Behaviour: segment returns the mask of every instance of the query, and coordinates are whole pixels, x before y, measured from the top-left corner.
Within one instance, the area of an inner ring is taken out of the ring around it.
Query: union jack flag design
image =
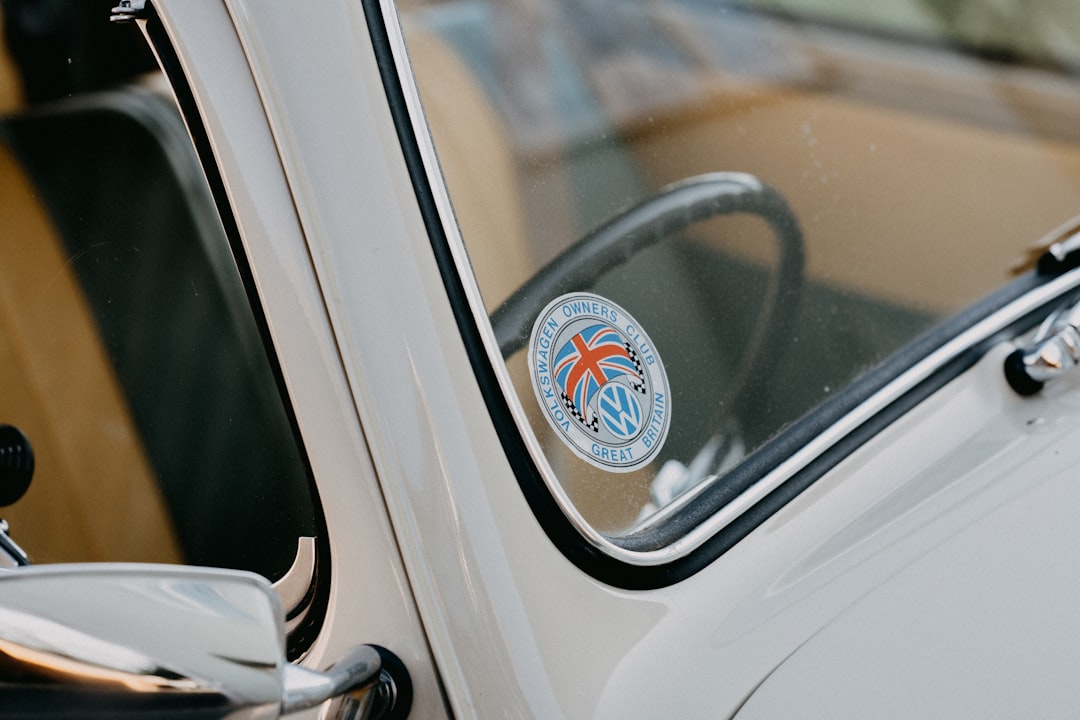
[[[588,327],[574,336],[560,348],[554,359],[553,368],[554,376],[569,410],[579,421],[596,431],[599,426],[595,414],[590,412],[589,406],[596,393],[609,381],[624,375],[632,378],[631,387],[638,392],[645,392],[643,373],[635,354],[628,347],[616,330],[604,324],[597,324]]]

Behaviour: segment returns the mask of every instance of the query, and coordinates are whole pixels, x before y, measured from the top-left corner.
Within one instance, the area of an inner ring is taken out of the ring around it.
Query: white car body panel
[[[1035,400],[1019,399],[1000,373],[1007,343],[867,443],[717,560],[687,579],[656,591],[625,591],[602,584],[571,564],[548,538],[518,487],[477,385],[439,273],[386,100],[361,3],[230,0],[225,4],[168,0],[156,3],[194,87],[236,212],[320,492],[332,546],[332,599],[321,634],[304,663],[325,668],[356,643],[377,642],[403,657],[417,687],[413,717],[521,717],[731,717],[856,717],[1055,715],[1032,701],[1053,690],[1064,704],[1080,658],[1071,608],[1080,577],[1067,569],[1077,530],[1069,520],[1077,499],[1067,472],[1077,461],[1073,427],[1080,390],[1071,378]]]
[[[158,8],[200,105],[246,246],[314,474],[318,478],[321,504],[329,527],[332,556],[343,564],[332,571],[332,592],[325,629],[305,660],[314,667],[327,667],[358,643],[380,643],[391,647],[408,665],[417,692],[416,712],[422,716],[439,716],[444,707],[410,590],[399,556],[344,372],[289,186],[285,182],[275,144],[240,44],[225,7],[218,3],[178,3]],[[378,594],[379,602],[371,603],[364,599]]]
[[[864,594],[781,665],[757,691],[737,717],[892,718],[915,717],[1070,717],[1080,700],[1074,679],[1080,667],[1076,642],[1080,629],[1075,610],[1080,590],[1075,570],[1076,510],[1080,503],[1074,469],[1080,461],[1075,422],[1079,387],[1073,377],[1046,397],[1026,402],[1006,397],[1002,407],[990,408],[984,402],[1001,358],[995,354],[958,384],[977,402],[954,401],[982,414],[960,418],[950,405],[947,418],[969,432],[926,468],[913,474],[860,523],[853,523],[836,536],[849,535],[847,564],[894,565],[893,573],[865,586]],[[941,427],[936,417],[917,434]],[[942,395],[955,395],[958,388],[950,387]]]

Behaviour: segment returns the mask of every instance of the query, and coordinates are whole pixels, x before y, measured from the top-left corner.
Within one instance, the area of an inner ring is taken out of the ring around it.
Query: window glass
[[[695,0],[599,1],[409,0],[400,14],[424,109],[467,251],[518,395],[550,465],[570,500],[594,528],[613,537],[630,533],[679,496],[719,476],[922,333],[1007,281],[1031,244],[1080,209],[1080,96],[1073,72],[1078,45],[1071,3],[803,0],[738,4]]]
[[[1020,61],[1044,64],[1076,64],[1080,59],[1080,7],[1070,0],[994,0],[908,0],[862,3],[851,0],[748,0],[743,4],[755,10],[849,25],[865,31],[897,34],[912,39],[922,39],[957,45],[1011,62]]]
[[[109,560],[171,562],[249,569],[275,579],[284,574],[296,554],[298,537],[318,534],[307,471],[242,282],[190,140],[174,102],[136,28],[108,25],[109,3],[14,3],[9,3],[2,93],[6,103],[0,125],[0,386],[0,423],[19,427],[33,446],[37,472],[24,498],[0,511],[10,523],[12,536],[36,562]]]

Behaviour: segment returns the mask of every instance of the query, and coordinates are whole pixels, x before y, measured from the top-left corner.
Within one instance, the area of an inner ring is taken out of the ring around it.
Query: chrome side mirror
[[[404,709],[391,707],[398,695],[394,679],[381,670],[380,653],[372,646],[360,646],[327,672],[315,672],[286,662],[284,650],[284,614],[276,594],[267,580],[252,573],[178,566],[131,564],[42,565],[0,572],[0,715],[22,717],[135,718],[165,716],[172,718],[270,718],[310,708],[348,692],[347,718],[373,718]]]

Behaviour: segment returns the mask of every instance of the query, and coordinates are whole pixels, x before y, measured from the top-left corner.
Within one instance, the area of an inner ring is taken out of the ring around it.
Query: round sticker
[[[629,313],[609,300],[591,293],[571,293],[553,300],[536,319],[530,338],[528,361],[533,388],[546,419],[575,454],[595,466],[614,472],[630,472],[653,460],[664,444],[670,425],[671,402],[667,375],[649,336]]]

